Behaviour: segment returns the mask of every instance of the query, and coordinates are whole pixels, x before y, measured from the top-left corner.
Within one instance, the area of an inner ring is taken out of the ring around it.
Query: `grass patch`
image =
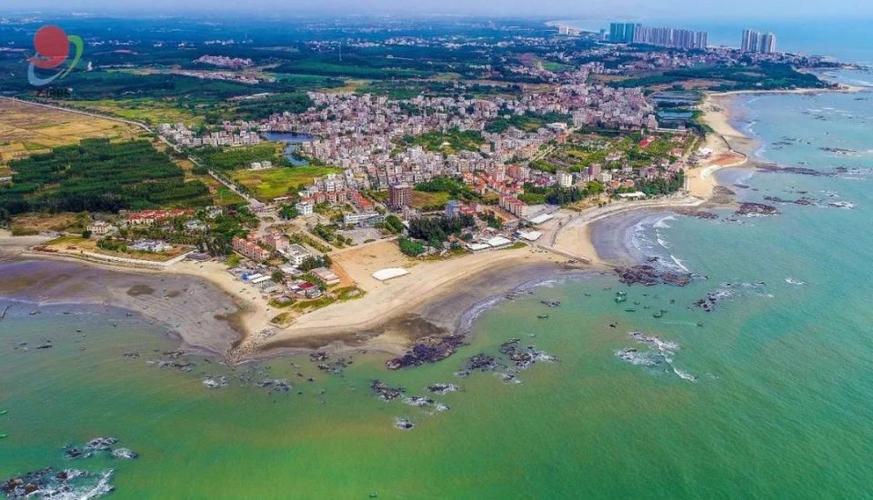
[[[420,146],[429,151],[434,152],[441,152],[445,154],[455,154],[460,150],[478,151],[480,146],[486,142],[479,131],[469,130],[462,131],[456,128],[445,132],[431,132],[415,136],[407,136],[402,139],[402,144],[408,147]]]
[[[183,123],[189,127],[196,127],[203,124],[203,118],[179,106],[175,100],[169,99],[138,98],[136,99],[108,99],[69,101],[65,102],[79,108],[88,109],[134,121],[146,123],[152,125],[158,125],[162,123]]]
[[[233,180],[245,186],[258,200],[269,201],[275,198],[286,195],[290,192],[296,192],[299,187],[309,185],[317,178],[333,173],[340,173],[341,169],[330,167],[306,166],[302,167],[282,167],[259,171],[241,170],[231,173]]]
[[[434,211],[443,209],[451,197],[450,193],[444,192],[435,192],[413,191],[412,202],[412,206],[413,208],[425,211]]]

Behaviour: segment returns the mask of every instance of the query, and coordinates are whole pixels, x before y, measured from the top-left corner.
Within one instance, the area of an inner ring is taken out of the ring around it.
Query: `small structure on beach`
[[[383,282],[409,274],[409,271],[403,268],[386,268],[377,271],[372,274],[373,278]]]

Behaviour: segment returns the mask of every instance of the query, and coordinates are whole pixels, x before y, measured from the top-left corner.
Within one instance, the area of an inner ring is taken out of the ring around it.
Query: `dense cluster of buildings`
[[[708,32],[665,27],[651,27],[633,23],[610,23],[609,41],[616,43],[641,44],[672,48],[687,49],[706,49],[708,45]]]
[[[309,134],[317,138],[301,146],[304,153],[325,163],[344,168],[344,173],[304,196],[342,197],[345,189],[387,189],[391,186],[405,183],[413,185],[443,175],[460,176],[465,173],[493,169],[506,164],[535,158],[545,144],[564,141],[568,133],[568,122],[575,126],[590,126],[632,130],[658,128],[653,107],[639,89],[624,89],[577,83],[555,86],[551,91],[525,95],[516,99],[500,97],[489,100],[464,97],[417,97],[407,100],[393,100],[380,96],[333,93],[309,93],[315,105],[308,111],[298,114],[276,114],[258,125],[262,131],[291,131]],[[462,148],[434,148],[406,142],[424,134],[443,131],[449,135],[470,130],[480,134],[483,141],[478,146]],[[487,132],[487,125],[496,120],[528,115],[541,116],[564,116],[567,121],[546,124],[537,130],[525,131],[510,127],[499,133]]]
[[[199,135],[182,123],[172,124],[164,123],[159,126],[158,131],[162,136],[183,147],[192,147],[211,146],[216,147],[257,145],[263,140],[258,132],[234,126],[228,125],[224,129],[212,131]]]
[[[236,58],[224,56],[203,55],[194,61],[194,62],[233,69],[239,69],[251,66],[254,64],[252,60],[248,58]]]
[[[763,33],[747,29],[742,32],[741,46],[740,50],[744,53],[754,53],[771,54],[776,52],[776,35],[772,33]]]

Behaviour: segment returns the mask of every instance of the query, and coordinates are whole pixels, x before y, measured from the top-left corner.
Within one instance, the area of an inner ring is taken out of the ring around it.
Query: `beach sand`
[[[567,259],[549,252],[530,248],[495,250],[434,261],[415,261],[401,254],[393,242],[384,242],[336,254],[333,261],[367,293],[363,298],[335,304],[309,313],[299,318],[288,328],[280,329],[265,343],[245,343],[240,347],[243,357],[275,348],[309,348],[333,343],[338,348],[350,344],[396,353],[402,352],[413,339],[430,334],[452,332],[459,327],[464,310],[493,295],[504,294],[523,282],[540,276],[545,279],[560,269]],[[373,272],[389,267],[400,267],[409,270],[408,274],[382,283],[371,276]],[[446,314],[446,309],[432,306],[439,301],[456,303],[454,314]]]
[[[238,320],[238,306],[232,297],[203,280],[180,275],[151,272],[133,272],[58,259],[28,259],[8,255],[0,265],[0,297],[16,302],[33,313],[37,313],[42,305],[92,305],[121,308],[141,314],[151,323],[166,326],[168,334],[180,339],[182,349],[224,356],[238,340],[243,327]]]

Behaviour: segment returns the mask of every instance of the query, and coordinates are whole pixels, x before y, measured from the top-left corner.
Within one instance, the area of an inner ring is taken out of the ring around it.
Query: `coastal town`
[[[348,0],[137,2],[8,0],[0,15],[0,499],[187,498],[616,498],[868,498],[873,448],[870,316],[873,201],[868,187],[873,175],[873,50],[868,33],[873,3],[833,0],[826,9],[808,2],[574,1]]]
[[[713,189],[712,169],[742,164],[747,159],[709,131],[731,128],[712,123],[719,110],[701,99],[699,85],[745,84],[737,68],[763,68],[775,78],[809,79],[789,68],[823,65],[822,59],[776,52],[774,38],[748,32],[741,48],[707,47],[706,34],[615,23],[608,34],[582,33],[560,27],[546,36],[492,42],[472,39],[399,37],[367,42],[351,41],[345,50],[502,50],[516,46],[542,54],[537,61],[523,56],[511,64],[475,66],[476,83],[456,79],[438,91],[388,92],[335,89],[308,90],[274,106],[270,91],[231,97],[228,102],[255,110],[207,124],[183,120],[152,123],[121,121],[149,132],[129,146],[88,139],[77,149],[57,149],[71,162],[85,164],[91,156],[126,158],[132,150],[144,152],[168,184],[160,191],[167,201],[141,210],[99,198],[70,203],[82,211],[57,235],[32,248],[30,252],[135,269],[188,272],[216,281],[253,309],[237,358],[254,353],[273,341],[295,337],[294,330],[317,330],[358,301],[370,307],[369,322],[386,320],[396,313],[394,299],[431,275],[462,276],[465,269],[496,264],[509,257],[576,267],[602,264],[587,235],[589,223],[614,212],[648,206],[696,206],[708,199]],[[244,79],[264,69],[250,58],[217,55],[211,41],[189,69],[171,71],[208,79]],[[23,171],[50,171],[54,156],[15,155],[6,184],[23,185]],[[105,113],[45,101],[35,104],[103,120],[115,120]],[[303,46],[317,54],[343,49],[334,41],[307,41]],[[717,77],[702,74],[709,67],[727,68]],[[670,83],[671,73],[690,80],[687,85]],[[34,178],[28,189],[46,181]],[[435,291],[443,281],[431,279]]]

